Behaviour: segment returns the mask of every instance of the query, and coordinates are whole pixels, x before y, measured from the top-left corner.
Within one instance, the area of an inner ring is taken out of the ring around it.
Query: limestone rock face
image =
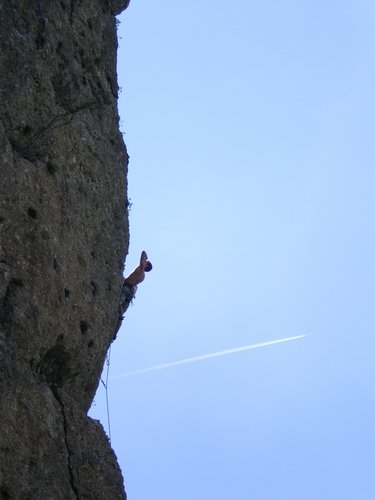
[[[125,498],[121,473],[101,425],[87,416],[100,376],[106,352],[111,342],[117,324],[123,265],[128,246],[127,189],[127,153],[118,127],[116,59],[117,44],[115,16],[128,5],[126,0],[0,0],[0,498],[22,500],[86,498],[99,500]]]

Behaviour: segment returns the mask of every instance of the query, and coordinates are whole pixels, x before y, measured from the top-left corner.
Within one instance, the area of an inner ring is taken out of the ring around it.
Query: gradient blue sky
[[[308,334],[304,339],[109,381],[112,444],[123,472],[129,500],[372,500],[375,496],[375,339],[375,201],[374,2],[364,0],[206,1],[133,1],[120,18],[118,63],[121,125],[130,157],[129,183],[131,238],[126,273],[136,266],[142,249],[146,249],[154,268],[139,289],[111,351],[110,377],[167,362],[279,338]],[[105,391],[100,387],[90,414],[106,426]]]

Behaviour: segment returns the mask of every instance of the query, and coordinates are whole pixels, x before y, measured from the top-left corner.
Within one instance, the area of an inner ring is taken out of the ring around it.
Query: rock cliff
[[[0,5],[0,498],[21,500],[72,499],[121,499],[126,498],[121,471],[101,425],[86,415],[97,387],[105,356],[117,324],[123,265],[128,246],[127,191],[127,153],[118,127],[116,59],[117,40],[115,15],[127,6],[128,0],[1,0]]]

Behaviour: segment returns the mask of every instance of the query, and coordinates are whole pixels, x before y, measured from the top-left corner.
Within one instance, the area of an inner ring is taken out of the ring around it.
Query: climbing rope
[[[101,381],[105,389],[106,399],[107,420],[108,431],[109,441],[111,444],[111,437],[110,416],[109,402],[108,389],[109,371],[110,367],[111,347],[112,346],[110,346],[106,355],[106,360],[105,360],[107,368],[106,373],[106,379],[105,384],[102,378]]]

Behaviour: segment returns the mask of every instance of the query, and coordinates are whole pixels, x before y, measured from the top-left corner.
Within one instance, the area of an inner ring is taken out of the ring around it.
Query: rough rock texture
[[[0,498],[21,500],[74,499],[125,499],[121,472],[101,425],[87,416],[100,376],[105,356],[117,324],[123,265],[128,246],[128,231],[126,187],[127,154],[118,127],[116,61],[117,44],[115,16],[128,5],[125,0],[0,0]]]

